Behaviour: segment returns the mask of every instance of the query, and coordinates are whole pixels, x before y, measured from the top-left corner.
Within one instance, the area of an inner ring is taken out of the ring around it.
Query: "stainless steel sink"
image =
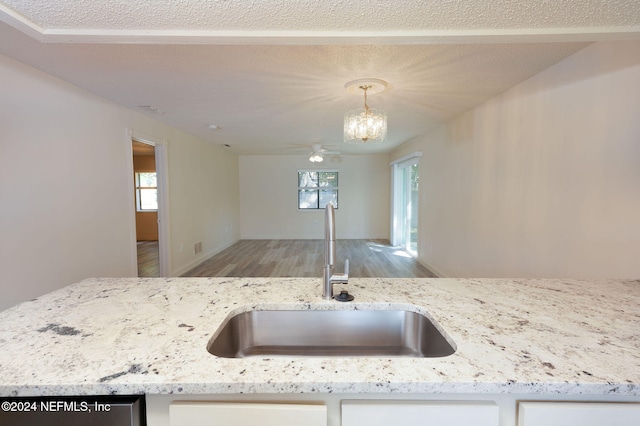
[[[289,356],[348,357],[441,357],[455,353],[455,344],[449,342],[427,317],[415,312],[400,310],[254,310],[238,314],[225,321],[210,340],[207,346],[208,351],[215,356],[229,358]]]

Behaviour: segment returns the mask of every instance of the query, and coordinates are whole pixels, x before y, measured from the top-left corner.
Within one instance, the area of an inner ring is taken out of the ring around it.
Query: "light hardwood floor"
[[[240,240],[232,246],[209,259],[182,276],[218,277],[223,276],[260,277],[321,277],[324,259],[324,240]],[[348,258],[350,262],[350,277],[414,278],[435,277],[433,273],[423,266],[401,249],[390,246],[387,240],[358,240],[350,239],[336,241],[337,272],[342,272],[344,259]]]

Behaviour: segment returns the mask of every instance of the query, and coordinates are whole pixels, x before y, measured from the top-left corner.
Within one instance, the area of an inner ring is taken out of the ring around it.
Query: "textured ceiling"
[[[640,4],[639,0],[523,1],[506,0],[356,1],[169,0],[158,1],[106,0],[0,0],[0,52],[125,106],[220,145],[228,144],[237,153],[296,153],[296,145],[325,144],[344,152],[384,152],[406,141],[432,131],[437,125],[470,109],[560,61],[595,40],[640,37]],[[343,87],[346,82],[362,78],[382,78],[390,84],[386,92],[369,97],[370,107],[385,109],[389,117],[389,141],[383,145],[351,147],[342,144],[342,118],[345,111],[362,106],[362,98],[349,94]],[[209,130],[210,123],[221,127],[217,131]]]
[[[163,0],[134,1],[130,0],[3,0],[3,4],[10,10],[24,17],[35,26],[44,30],[143,30],[166,31],[179,30],[202,31],[368,31],[394,31],[502,29],[580,28],[637,26],[640,7],[638,0],[537,0],[533,1],[511,0],[371,0],[365,1],[347,0]]]

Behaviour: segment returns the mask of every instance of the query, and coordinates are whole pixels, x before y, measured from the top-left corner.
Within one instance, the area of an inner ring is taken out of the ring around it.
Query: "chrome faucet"
[[[325,248],[325,259],[323,271],[323,289],[322,298],[330,301],[333,297],[333,284],[348,284],[349,262],[347,258],[345,261],[345,270],[343,274],[334,274],[333,269],[335,261],[336,242],[335,239],[335,217],[333,204],[327,203],[325,210],[325,236],[324,240]]]

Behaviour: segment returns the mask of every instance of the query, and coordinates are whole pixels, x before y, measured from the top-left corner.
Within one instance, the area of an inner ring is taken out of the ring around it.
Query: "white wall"
[[[210,144],[194,140],[189,142],[188,147],[184,143],[172,144],[169,151],[170,170],[171,223],[172,239],[173,267],[174,275],[180,275],[237,241],[240,236],[240,217],[239,172],[238,157]],[[202,242],[202,253],[194,255],[194,244],[198,242]]]
[[[420,172],[421,189],[419,260],[441,275],[455,277],[527,277],[640,278],[639,248],[640,243],[640,41],[595,43],[452,122],[419,141],[394,151],[392,159],[420,148],[424,152]]]
[[[324,226],[324,210],[316,211],[299,211],[297,207],[297,170],[302,169],[310,169],[315,167],[308,161],[308,156],[240,156],[241,234],[242,239],[268,239],[273,238],[296,239],[316,239],[323,238]],[[339,173],[339,207],[336,211],[336,234],[339,239],[389,238],[389,166],[388,155],[342,155],[333,162],[328,159],[314,168],[323,169],[337,169]]]
[[[175,272],[193,260],[194,254],[188,256],[178,251],[178,244],[202,239],[205,250],[225,246],[238,239],[239,215],[237,157],[133,111],[128,110],[4,56],[0,56],[0,198],[0,310],[87,277],[133,276],[135,268],[132,236],[130,169],[126,136],[128,128],[168,141],[169,160],[172,268]]]

